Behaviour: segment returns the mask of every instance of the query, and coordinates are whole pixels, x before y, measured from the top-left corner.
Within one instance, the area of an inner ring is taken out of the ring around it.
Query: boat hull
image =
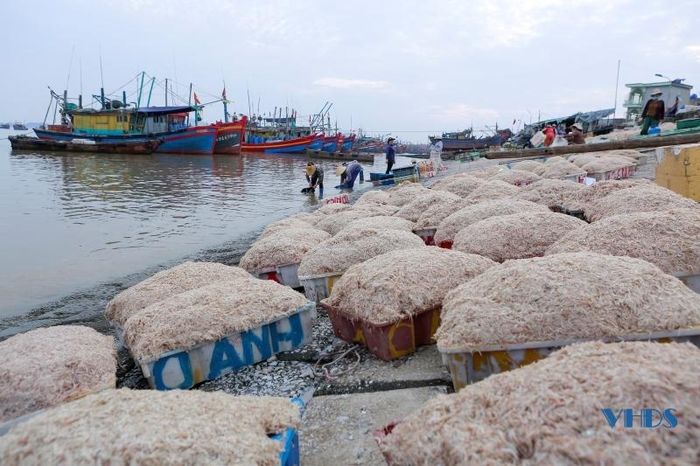
[[[254,144],[246,143],[241,144],[241,152],[260,152],[268,154],[285,153],[305,153],[306,149],[311,148],[313,143],[317,141],[322,145],[322,138],[318,138],[314,136],[306,136],[308,137],[297,138],[284,141],[280,141]]]
[[[91,141],[100,144],[114,144],[130,142],[144,142],[156,140],[161,141],[156,152],[164,153],[208,155],[213,154],[214,146],[216,142],[217,130],[214,126],[204,126],[191,128],[165,133],[143,134],[106,135],[85,134],[60,131],[54,131],[39,129],[34,130],[37,137],[44,140],[70,142],[75,139]]]
[[[162,141],[156,152],[161,153],[187,154],[202,155],[209,155],[213,154],[218,132],[217,128],[213,126],[199,127],[189,128],[183,132],[179,132],[175,134],[170,134],[162,137]]]
[[[13,150],[31,150],[58,151],[90,153],[131,154],[150,154],[155,151],[160,143],[159,140],[138,141],[115,143],[97,143],[91,144],[44,140],[26,136],[10,136],[9,139]]]
[[[214,125],[217,129],[216,141],[214,151],[215,154],[239,154],[241,151],[241,142],[242,142],[247,121],[245,119],[230,123],[219,123]]]

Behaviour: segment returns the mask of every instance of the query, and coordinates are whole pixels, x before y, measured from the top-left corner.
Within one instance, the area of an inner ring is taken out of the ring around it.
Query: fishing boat
[[[512,132],[508,129],[502,130],[496,130],[495,135],[484,137],[474,137],[472,129],[466,129],[459,132],[447,132],[442,134],[443,151],[466,151],[484,149],[493,146],[498,146],[507,140],[512,136]],[[435,136],[430,136],[429,139],[432,145],[438,140]]]
[[[82,139],[70,141],[45,140],[29,136],[8,136],[13,150],[31,150],[91,153],[132,154],[150,154],[156,150],[160,144],[160,140],[155,139],[139,141],[128,141],[113,143],[100,143],[93,141]]]
[[[244,115],[241,119],[233,122],[218,122],[212,125],[217,129],[216,141],[214,151],[215,154],[239,154],[241,151],[241,144],[245,136],[245,131],[248,120]]]
[[[307,149],[317,149],[321,147],[323,142],[323,135],[311,135],[302,137],[294,138],[283,140],[270,140],[258,142],[246,142],[241,144],[241,152],[260,152],[268,154],[289,153],[305,153]]]
[[[342,152],[348,152],[352,151],[354,143],[355,143],[356,136],[355,134],[351,134],[351,135],[344,137],[342,144]]]
[[[325,152],[334,152],[338,151],[339,142],[339,138],[342,137],[340,134],[329,136],[324,136],[321,150]]]
[[[63,125],[51,125],[44,129],[38,128],[34,130],[39,139],[55,141],[72,141],[81,139],[103,144],[155,140],[160,141],[156,152],[163,153],[190,154],[213,154],[219,129],[214,125],[198,127],[188,127],[186,121],[189,113],[196,110],[192,106],[182,106],[129,108],[125,106],[112,104],[101,110],[68,108],[64,112],[66,120]]]
[[[13,129],[17,131],[21,131],[28,130],[27,126],[21,123],[20,123],[17,122],[12,124]]]
[[[10,124],[8,123],[0,123],[0,129],[8,129],[10,128]]]

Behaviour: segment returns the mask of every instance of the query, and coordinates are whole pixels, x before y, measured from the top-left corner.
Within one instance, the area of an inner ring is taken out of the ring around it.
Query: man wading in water
[[[319,189],[319,197],[323,197],[323,188],[324,190],[323,181],[324,173],[322,168],[318,167],[312,162],[308,162],[306,169],[306,179],[309,184],[309,187],[303,189],[302,192],[305,193],[313,193],[316,187],[320,188]]]

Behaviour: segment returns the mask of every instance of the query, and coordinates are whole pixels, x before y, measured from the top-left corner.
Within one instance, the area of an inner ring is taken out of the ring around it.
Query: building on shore
[[[646,103],[650,98],[652,92],[656,89],[660,90],[662,94],[661,98],[664,102],[666,110],[674,105],[676,97],[678,97],[681,105],[688,104],[690,100],[690,91],[694,86],[682,83],[683,79],[677,79],[662,82],[646,83],[631,83],[626,85],[630,90],[628,98],[623,104],[627,109],[627,119],[632,120],[640,116]]]

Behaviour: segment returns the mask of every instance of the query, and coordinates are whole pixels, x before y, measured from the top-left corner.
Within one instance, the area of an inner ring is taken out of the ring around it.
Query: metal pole
[[[45,130],[46,128],[46,123],[51,106],[53,104],[53,100],[54,98],[52,93],[51,97],[50,102],[47,109],[44,120],[42,126]]]
[[[168,104],[168,78],[165,78],[165,105],[167,108]]]
[[[139,87],[138,95],[137,100],[137,108],[139,108],[140,107],[141,99],[143,91],[143,86],[144,82],[145,72],[142,71],[141,75],[141,79]]]
[[[155,81],[155,77],[154,76],[151,80],[151,85],[149,91],[147,103],[147,105],[145,106],[149,107],[150,105],[151,98],[154,85]]]
[[[192,106],[191,105],[191,100],[193,89],[193,85],[194,84],[190,83],[189,90],[188,105]],[[198,113],[196,105],[195,106],[195,122],[194,127],[198,125],[197,119],[198,121]],[[188,123],[188,127],[189,125],[189,111],[187,115]]]
[[[620,74],[620,67],[621,61],[622,60],[618,59],[617,70],[616,84],[615,91],[615,102],[613,116],[613,120],[616,116],[616,113],[618,98],[619,78]]]

